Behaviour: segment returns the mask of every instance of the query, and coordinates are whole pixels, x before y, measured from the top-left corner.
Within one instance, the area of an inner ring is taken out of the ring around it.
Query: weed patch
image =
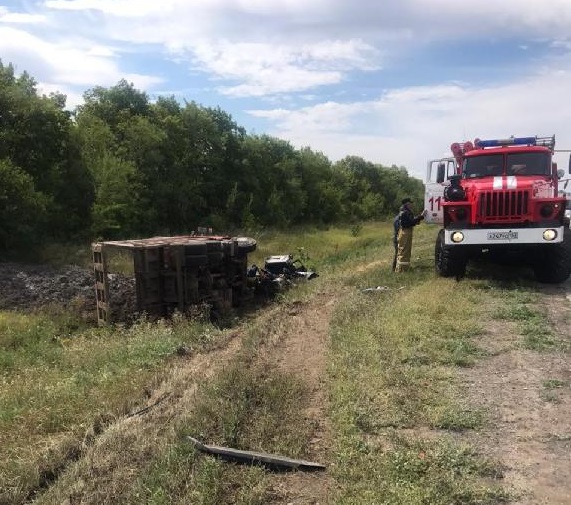
[[[336,466],[340,473],[337,477],[343,484],[336,502],[340,504],[351,503],[376,503],[384,505],[415,504],[447,505],[451,503],[458,503],[475,505],[507,503],[511,496],[498,484],[503,475],[503,468],[490,460],[481,456],[468,446],[459,445],[448,440],[427,440],[408,438],[390,433],[387,437],[387,445],[369,444],[357,446],[349,453],[341,454]],[[350,470],[340,471],[348,466],[352,466]]]
[[[508,494],[496,481],[501,478],[501,469],[493,463],[446,437],[446,431],[460,431],[480,428],[485,422],[485,412],[457,402],[460,395],[455,379],[454,367],[470,366],[487,354],[478,346],[477,339],[483,330],[477,322],[484,312],[483,301],[487,295],[469,282],[458,283],[447,279],[435,279],[430,264],[423,259],[427,245],[419,242],[417,264],[413,273],[396,276],[382,269],[366,276],[367,282],[389,288],[381,292],[357,293],[346,299],[335,316],[332,326],[332,346],[329,373],[331,379],[332,417],[337,434],[335,477],[341,488],[335,503],[430,504],[464,503],[469,504],[494,504],[508,501]],[[435,439],[420,440],[398,436],[405,430],[430,431]],[[363,281],[355,278],[355,285]]]

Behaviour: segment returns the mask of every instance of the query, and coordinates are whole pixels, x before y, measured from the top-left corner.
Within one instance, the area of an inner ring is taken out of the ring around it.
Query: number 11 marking
[[[431,207],[431,211],[434,211],[435,209],[435,205],[436,203],[437,211],[437,212],[440,211],[441,207],[442,197],[440,197],[440,196],[436,198],[432,197],[429,200],[429,202]]]

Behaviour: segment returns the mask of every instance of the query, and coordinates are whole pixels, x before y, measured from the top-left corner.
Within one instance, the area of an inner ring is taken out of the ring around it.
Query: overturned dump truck
[[[130,251],[133,260],[135,308],[136,312],[154,317],[168,317],[175,311],[185,313],[194,306],[206,304],[216,313],[220,313],[234,306],[238,306],[248,296],[247,275],[248,254],[256,249],[256,240],[247,237],[210,236],[202,235],[187,235],[183,236],[160,237],[134,240],[96,242],[92,244],[92,249],[95,280],[98,324],[103,325],[113,322],[116,316],[113,310],[112,276],[109,271],[109,257],[112,250]]]

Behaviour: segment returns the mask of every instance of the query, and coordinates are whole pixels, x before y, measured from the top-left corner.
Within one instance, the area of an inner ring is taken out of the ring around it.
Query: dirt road
[[[491,354],[473,367],[460,371],[464,389],[472,404],[484,408],[489,418],[489,423],[483,430],[467,436],[483,452],[489,454],[505,465],[505,485],[515,491],[517,505],[566,505],[571,503],[571,404],[571,362],[568,357],[571,344],[571,280],[561,286],[541,287],[533,308],[548,316],[556,344],[550,348],[542,351],[526,349],[522,345],[521,329],[516,322],[492,320],[486,324],[486,333],[478,343]]]

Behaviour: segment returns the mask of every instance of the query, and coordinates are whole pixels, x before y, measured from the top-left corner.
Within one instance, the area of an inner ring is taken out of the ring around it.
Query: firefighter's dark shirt
[[[408,229],[412,228],[418,224],[419,224],[423,217],[422,215],[415,217],[412,211],[405,206],[402,206],[399,215],[399,221],[400,227],[404,229]]]

